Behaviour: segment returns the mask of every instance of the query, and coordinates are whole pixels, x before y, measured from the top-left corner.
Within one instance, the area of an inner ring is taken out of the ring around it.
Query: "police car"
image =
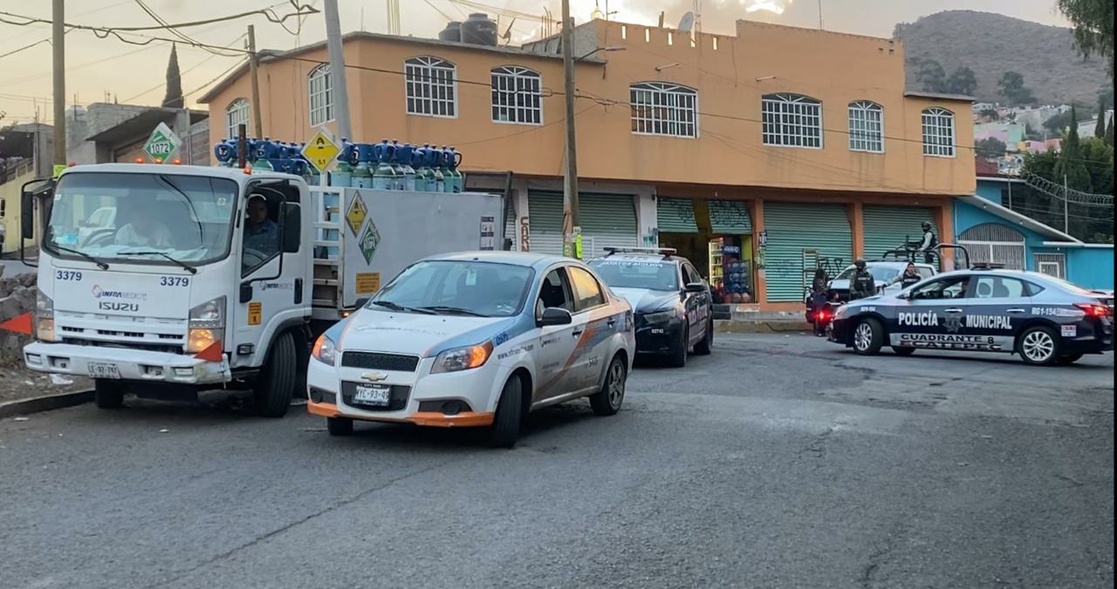
[[[1071,364],[1086,354],[1099,354],[1113,349],[1113,311],[1103,296],[1060,279],[1037,273],[976,266],[971,269],[938,274],[898,293],[881,295],[855,301],[839,308],[832,324],[829,339],[864,355],[875,355],[887,344],[896,354],[907,356],[920,349],[1009,353],[1019,354],[1024,362],[1035,365]]]
[[[587,396],[596,415],[614,415],[621,407],[635,345],[633,314],[628,302],[611,294],[596,275],[582,263],[569,258],[514,252],[474,252],[428,257],[408,267],[351,316],[331,328],[315,342],[308,368],[308,411],[326,418],[330,435],[351,435],[355,420],[392,422],[441,427],[489,427],[494,446],[513,447],[519,435],[521,419],[532,410]]]
[[[712,297],[709,287],[691,262],[676,255],[676,250],[669,248],[606,248],[607,254],[588,263],[616,294],[628,300],[634,311],[635,317],[637,354],[665,356],[672,367],[683,367],[692,348],[697,355],[709,355],[712,351],[714,334],[712,308]]]

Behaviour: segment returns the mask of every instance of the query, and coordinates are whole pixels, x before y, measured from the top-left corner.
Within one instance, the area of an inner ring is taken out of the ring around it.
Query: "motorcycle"
[[[838,306],[831,302],[827,302],[814,311],[813,316],[813,332],[815,336],[821,337],[825,337],[835,315]]]

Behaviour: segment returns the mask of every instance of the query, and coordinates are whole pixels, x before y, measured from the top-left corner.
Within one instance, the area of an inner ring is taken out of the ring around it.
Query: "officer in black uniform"
[[[871,273],[867,269],[865,260],[861,259],[857,259],[855,263],[856,270],[850,282],[850,301],[877,295],[875,281]]]
[[[925,263],[934,264],[934,255],[932,251],[939,243],[937,237],[934,233],[931,223],[927,222],[922,222],[923,236],[918,251],[924,252]]]
[[[902,288],[905,289],[919,282],[923,278],[919,273],[917,268],[913,262],[909,262],[902,273],[891,280],[888,284],[890,286],[897,283],[900,283]]]

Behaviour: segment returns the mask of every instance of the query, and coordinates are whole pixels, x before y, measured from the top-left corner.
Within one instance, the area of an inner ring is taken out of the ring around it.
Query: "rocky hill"
[[[982,101],[1004,101],[998,93],[998,82],[1005,71],[1013,71],[1022,74],[1025,87],[1030,89],[1040,104],[1074,103],[1094,107],[1100,90],[1113,87],[1107,78],[1104,60],[1096,57],[1085,59],[1075,49],[1071,29],[1044,25],[996,14],[971,11],[947,11],[921,18],[913,23],[901,23],[896,26],[893,36],[901,39],[906,46],[908,87],[912,90],[924,90],[924,84],[919,75],[925,60],[938,61],[948,77],[960,67],[968,67],[974,72],[976,80],[976,97]]]

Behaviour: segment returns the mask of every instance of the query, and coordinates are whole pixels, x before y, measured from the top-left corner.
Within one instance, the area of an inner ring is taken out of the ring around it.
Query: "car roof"
[[[563,256],[529,252],[516,252],[515,251],[472,251],[437,254],[425,257],[420,261],[476,261],[514,265],[541,269],[556,263],[580,264],[579,260]]]
[[[1032,271],[1001,268],[967,268],[969,269],[954,270],[938,274],[933,278],[939,278],[985,276],[997,276],[1008,277],[1031,281],[1046,286],[1066,290],[1067,284],[1084,291],[1089,292],[1090,290],[1059,279],[1055,279],[1045,274]]]
[[[647,253],[616,253],[609,255],[595,257],[586,263],[598,262],[607,260],[616,261],[649,262],[661,262],[665,264],[672,264],[676,265],[687,260],[686,258],[677,255],[665,256],[661,254]]]

